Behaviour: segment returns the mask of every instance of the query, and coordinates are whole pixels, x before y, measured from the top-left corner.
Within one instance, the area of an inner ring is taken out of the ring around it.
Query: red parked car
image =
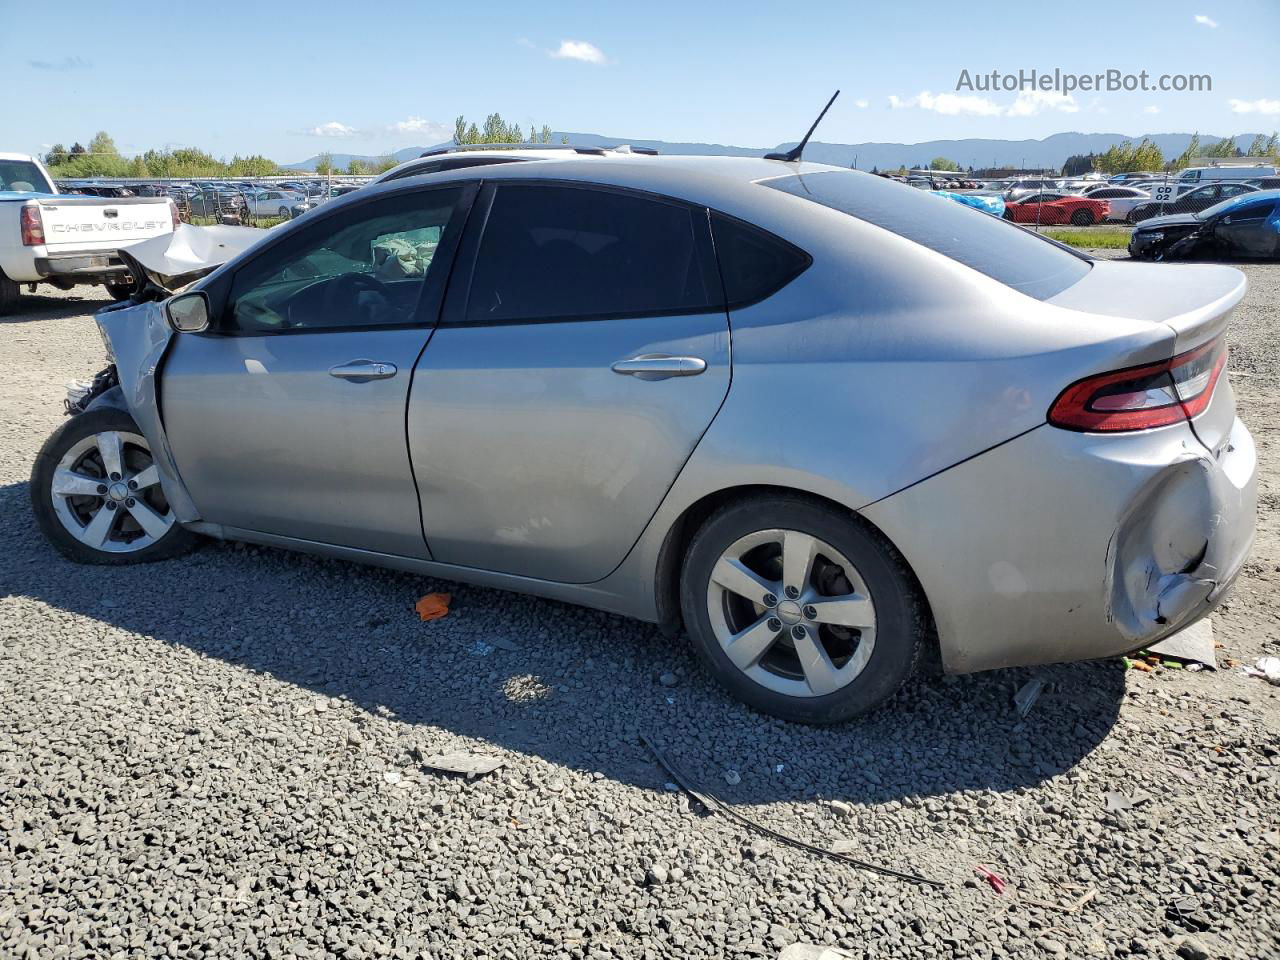
[[[1083,196],[1055,193],[1039,193],[1006,204],[1004,218],[1019,223],[1066,224],[1085,226],[1101,222],[1109,215],[1109,202]]]

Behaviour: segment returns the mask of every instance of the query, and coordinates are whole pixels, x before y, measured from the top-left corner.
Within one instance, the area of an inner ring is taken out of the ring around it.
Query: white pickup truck
[[[173,201],[163,197],[110,199],[59,194],[41,163],[31,156],[0,152],[0,317],[14,310],[24,286],[33,291],[37,283],[48,283],[66,290],[77,284],[102,284],[118,299],[128,296],[132,282],[117,250],[154,237],[173,232],[179,220]]]

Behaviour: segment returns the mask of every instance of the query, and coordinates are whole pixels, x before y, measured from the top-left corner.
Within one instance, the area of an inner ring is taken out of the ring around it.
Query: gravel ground
[[[103,360],[88,298],[47,296],[0,323],[0,957],[773,957],[792,943],[834,944],[866,957],[1277,957],[1280,890],[1280,690],[1235,670],[1126,672],[1118,661],[918,680],[872,718],[832,730],[799,728],[752,714],[706,682],[684,645],[635,622],[546,601],[278,552],[213,544],[178,562],[119,569],[73,567],[40,539],[28,508],[28,465],[59,420],[63,381],[94,372]],[[1246,266],[1253,287],[1232,331],[1235,386],[1263,462],[1259,540],[1234,600],[1214,618],[1220,657],[1243,662],[1280,652],[1280,266]],[[639,736],[644,731],[693,776],[759,822],[822,846],[840,842],[854,856],[943,880],[941,890],[876,876],[753,836],[674,792]],[[423,769],[427,754],[472,749],[506,760],[498,771],[471,781]],[[412,612],[417,597],[436,588],[454,592],[450,616],[424,624]],[[1022,723],[1009,698],[1032,675],[1049,686]],[[981,863],[1009,881],[1003,897],[973,875]]]

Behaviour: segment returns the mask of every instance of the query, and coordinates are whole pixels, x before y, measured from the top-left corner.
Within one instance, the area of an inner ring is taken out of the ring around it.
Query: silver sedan
[[[36,461],[31,489],[37,520],[55,547],[79,562],[118,563],[173,557],[204,537],[255,542],[569,600],[684,630],[710,671],[736,696],[773,715],[808,722],[836,722],[877,706],[897,690],[932,643],[950,672],[1113,656],[1140,648],[1207,615],[1230,588],[1252,543],[1256,458],[1225,372],[1224,329],[1246,283],[1234,268],[1097,262],[986,214],[875,176],[815,164],[748,158],[582,156],[424,174],[368,187],[276,230],[181,292],[183,258],[174,252],[137,296],[98,315],[114,363],[69,403],[75,413],[50,439]]]

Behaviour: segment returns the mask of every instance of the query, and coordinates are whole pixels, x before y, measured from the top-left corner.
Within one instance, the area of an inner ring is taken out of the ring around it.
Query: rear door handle
[[[613,363],[611,368],[615,373],[632,376],[644,380],[661,380],[673,377],[684,377],[702,374],[708,366],[702,358],[687,356],[672,356],[660,354],[646,354]]]
[[[358,359],[334,366],[329,369],[329,374],[334,377],[356,383],[361,383],[373,380],[387,379],[395,376],[398,370],[396,365],[388,362],[374,361],[366,359]]]

